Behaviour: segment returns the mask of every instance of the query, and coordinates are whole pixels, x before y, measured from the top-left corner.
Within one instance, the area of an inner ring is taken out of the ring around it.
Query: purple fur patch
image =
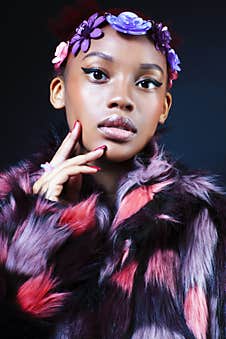
[[[17,229],[12,243],[9,248],[6,264],[7,269],[11,271],[23,273],[28,275],[31,274],[36,275],[46,268],[47,260],[52,251],[57,249],[71,234],[70,229],[58,226],[58,222],[61,214],[61,209],[57,213],[44,216],[37,216],[32,212],[26,219]],[[41,204],[40,200],[38,199],[39,209]],[[43,204],[46,205],[46,199]]]
[[[168,329],[163,326],[162,327],[155,325],[151,325],[150,327],[146,326],[143,326],[143,327],[136,330],[132,336],[131,339],[148,339],[152,338],[159,339],[186,339],[185,337],[173,331],[169,331]]]
[[[215,250],[218,238],[217,233],[215,226],[210,218],[209,214],[207,209],[203,209],[199,214],[195,220],[193,224],[191,224],[187,231],[187,247],[186,254],[183,265],[182,270],[182,274],[184,286],[186,291],[191,287],[198,285],[200,287],[206,288],[206,279],[211,277],[213,275],[214,255],[214,250]]]

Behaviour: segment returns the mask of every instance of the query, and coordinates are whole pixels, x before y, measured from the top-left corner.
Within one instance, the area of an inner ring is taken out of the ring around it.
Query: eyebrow
[[[101,52],[91,52],[86,55],[85,56],[83,59],[83,60],[87,58],[87,57],[96,56],[97,56],[103,59],[108,61],[113,62],[113,58],[109,55]]]
[[[100,52],[94,52],[96,51],[88,53],[84,56],[83,60],[87,58],[92,56],[96,56],[108,61],[113,62],[113,57],[110,56],[110,55]],[[142,70],[150,70],[154,69],[160,71],[163,75],[164,73],[164,72],[162,68],[159,65],[150,63],[143,63],[139,65]]]
[[[150,70],[155,69],[159,71],[163,74],[164,74],[164,71],[163,70],[159,65],[150,63],[143,63],[145,64],[141,64],[140,67],[142,70]]]

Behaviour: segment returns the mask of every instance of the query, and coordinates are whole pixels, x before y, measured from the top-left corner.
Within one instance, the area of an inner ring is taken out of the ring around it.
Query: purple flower
[[[175,53],[174,49],[170,48],[172,49],[168,50],[167,57],[168,65],[169,63],[172,72],[179,71],[181,70],[180,65],[179,67],[180,61],[177,54]]]
[[[103,16],[99,16],[98,18],[98,13],[96,13],[91,16],[90,16],[88,20],[84,20],[79,26],[76,30],[75,34],[70,41],[70,45],[73,45],[72,50],[72,52],[75,56],[81,47],[82,52],[87,52],[90,46],[90,42],[91,38],[95,39],[100,38],[103,34],[102,30],[100,28],[96,28],[105,21],[105,17]]]
[[[164,27],[162,23],[155,23],[153,26],[153,31],[152,36],[153,40],[155,43],[156,49],[161,51],[161,52],[165,54],[166,49],[170,49],[170,46],[171,36],[169,31],[166,25]]]
[[[122,13],[117,16],[116,16],[109,14],[106,17],[107,22],[116,30],[126,34],[137,35],[143,35],[152,27],[152,23],[149,21],[144,20],[136,15],[135,13],[131,12],[122,12]]]

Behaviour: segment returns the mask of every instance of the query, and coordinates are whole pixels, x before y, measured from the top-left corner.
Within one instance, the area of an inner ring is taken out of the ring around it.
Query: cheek
[[[82,121],[84,117],[84,112],[86,112],[88,107],[88,102],[86,99],[85,90],[81,91],[82,86],[75,82],[74,81],[73,85],[69,85],[66,87],[65,96],[65,105],[67,120],[70,128],[71,127],[73,126],[75,120],[79,120],[82,124]]]
[[[163,112],[164,104],[164,95],[155,95],[154,92],[152,96],[151,94],[148,98],[144,98],[143,100],[140,100],[140,108],[142,124],[144,125],[144,128],[151,125],[156,125],[156,123],[158,123],[160,116]]]

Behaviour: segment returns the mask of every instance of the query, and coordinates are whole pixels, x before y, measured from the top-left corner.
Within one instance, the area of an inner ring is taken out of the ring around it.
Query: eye
[[[156,80],[151,78],[146,78],[148,79],[139,80],[141,81],[136,82],[136,86],[140,87],[141,88],[148,89],[152,89],[156,87],[160,87],[162,84],[162,83]]]
[[[91,80],[97,82],[103,82],[107,80],[108,78],[108,76],[101,70],[97,68],[84,68],[82,67],[83,72],[88,75]]]

